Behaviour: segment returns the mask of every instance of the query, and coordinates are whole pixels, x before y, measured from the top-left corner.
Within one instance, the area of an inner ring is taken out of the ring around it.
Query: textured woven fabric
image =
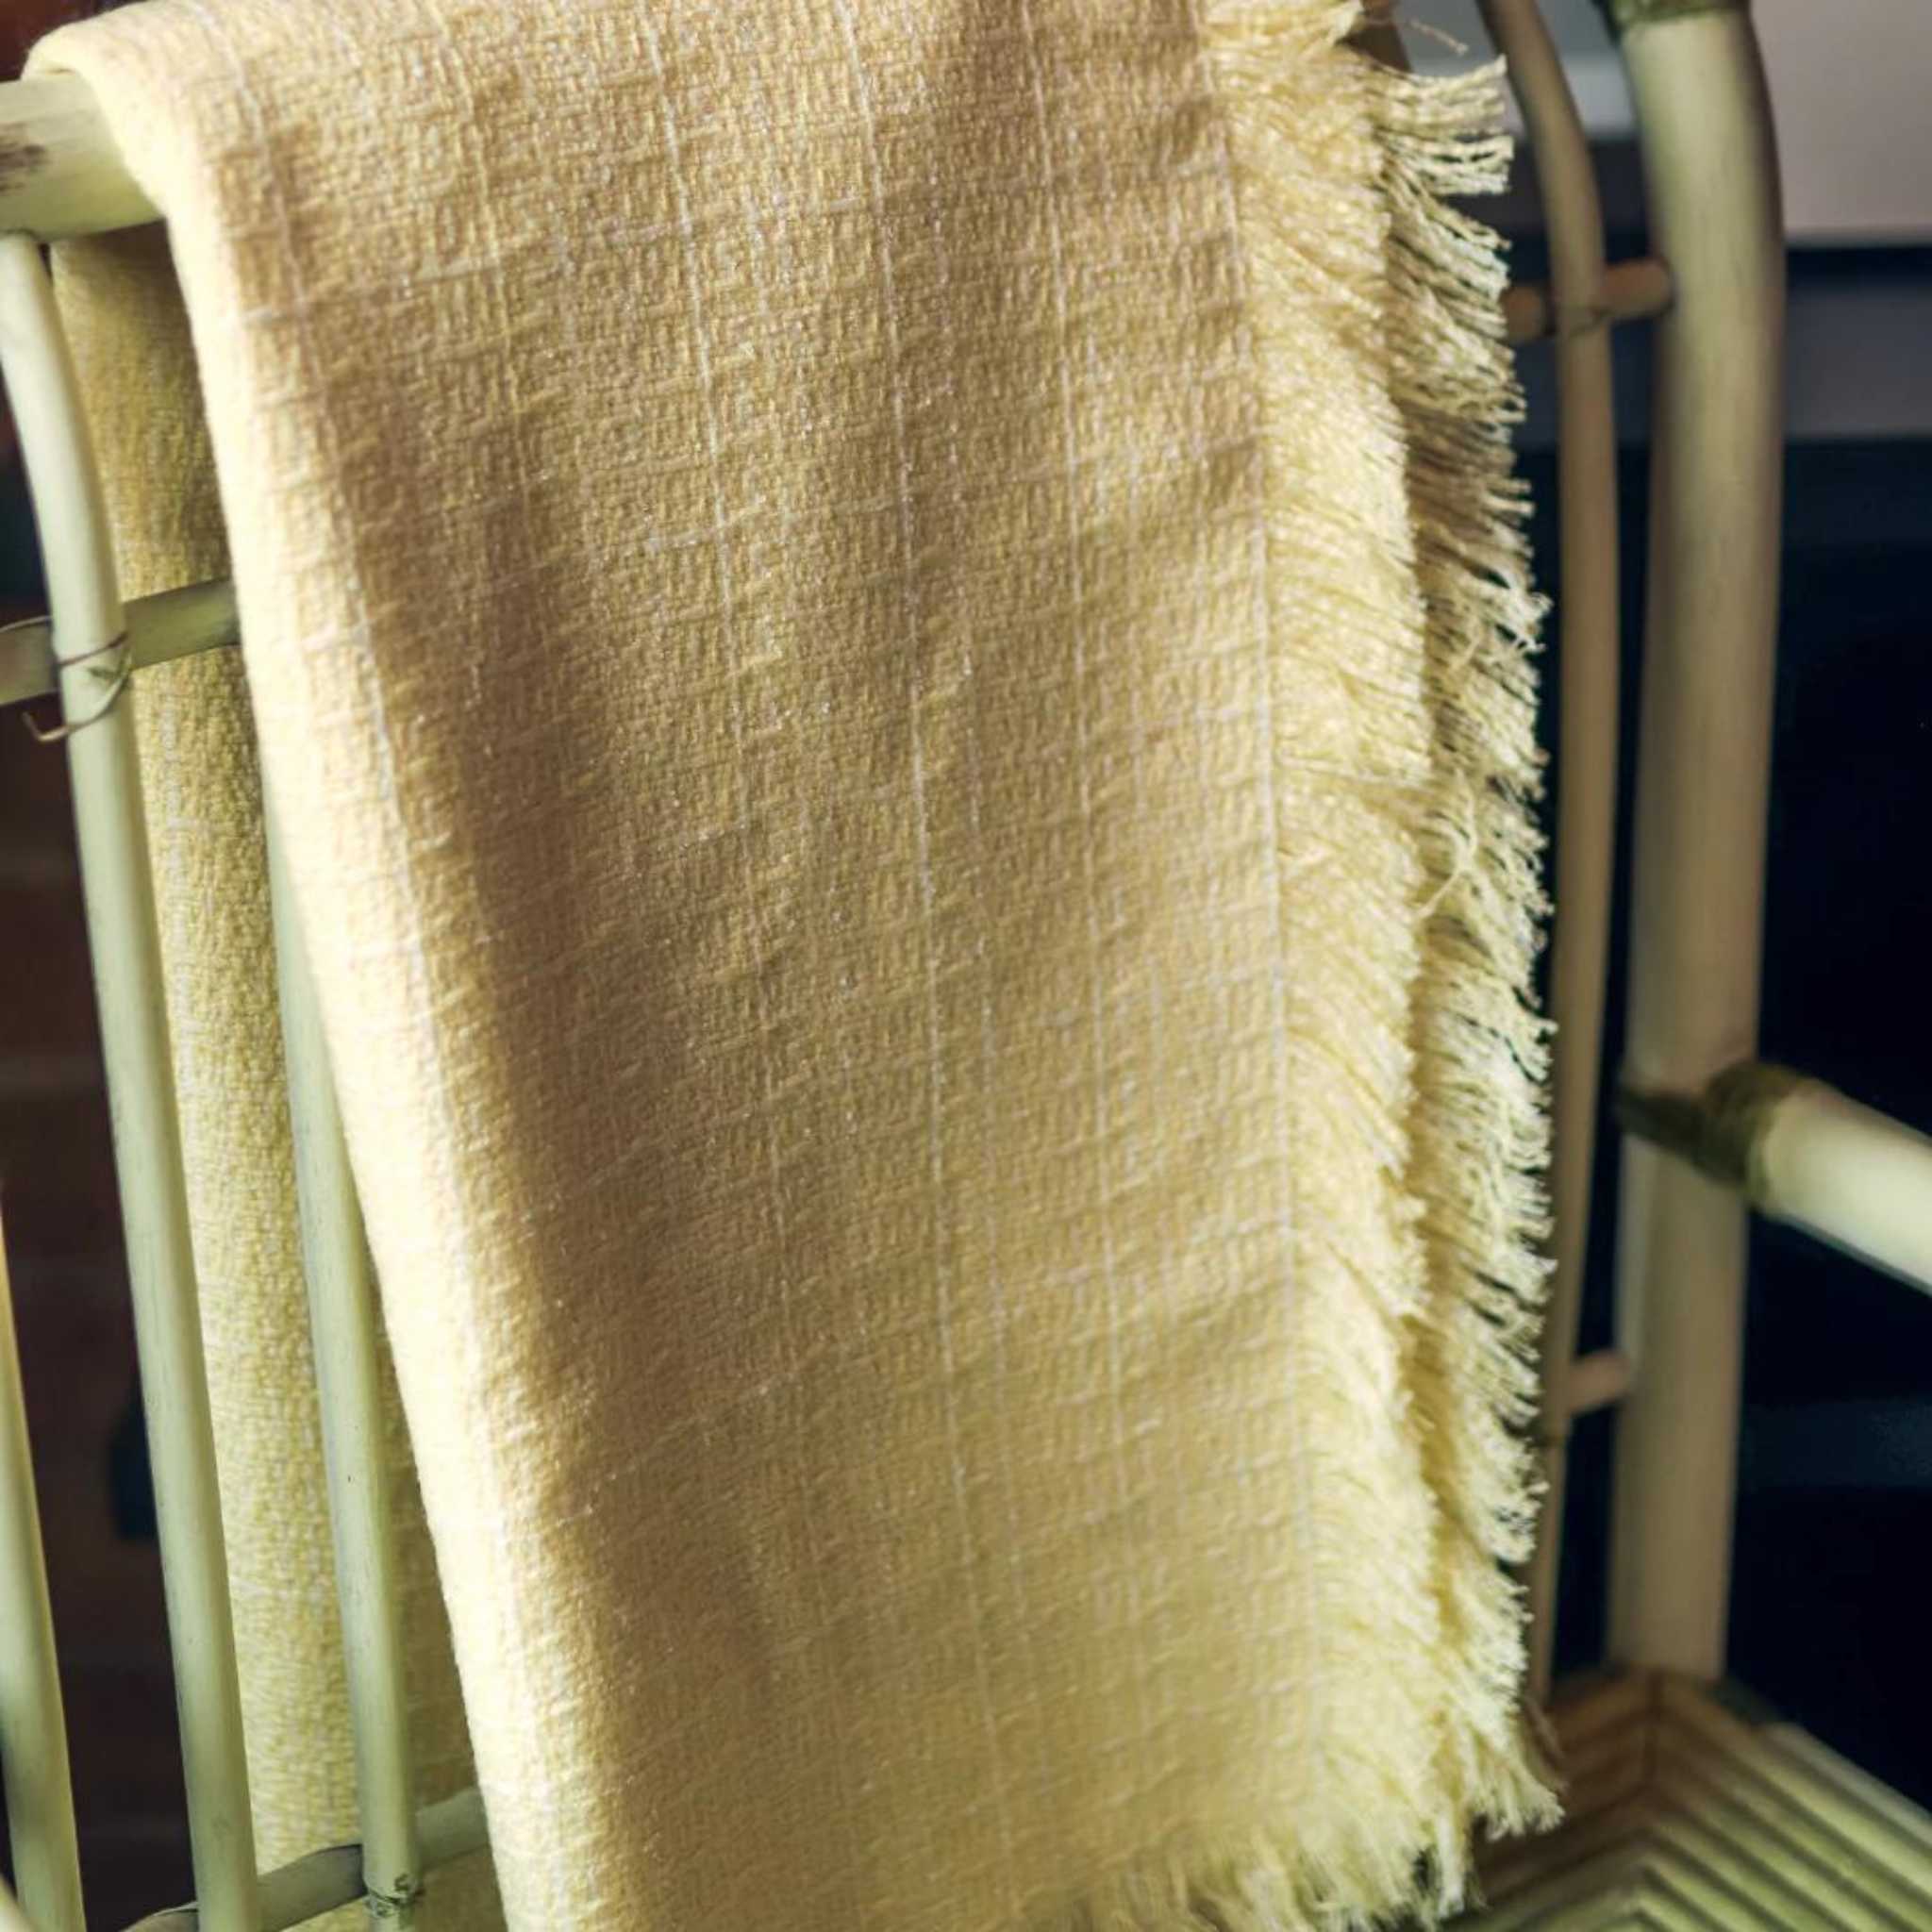
[[[1457,1896],[1474,1819],[1522,1824],[1543,1806],[1519,1740],[1520,1607],[1501,1570],[1526,1528],[1541,1032],[1524,1004],[1537,916],[1528,635],[1493,242],[1441,198],[1498,175],[1493,76],[1428,85],[1380,69],[1346,42],[1357,9],[1330,0],[791,0],[150,1],[52,37],[38,62],[85,74],[168,225],[203,396],[176,343],[142,346],[170,285],[151,242],[75,244],[63,273],[137,587],[215,568],[211,463],[242,610],[246,676],[193,666],[140,691],[186,1081],[235,1540],[291,1623],[329,1614],[283,1208],[249,722],[308,930],[510,1925],[1291,1928]],[[317,1759],[258,1719],[281,1830],[340,1828],[340,1695],[316,1690]],[[275,1458],[289,1441],[311,1473],[285,1521]],[[260,1696],[295,1667],[252,1632]],[[425,1667],[441,1751],[455,1721]]]

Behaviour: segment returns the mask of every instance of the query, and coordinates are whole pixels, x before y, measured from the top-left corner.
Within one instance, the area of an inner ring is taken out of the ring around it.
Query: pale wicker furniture
[[[1468,1922],[1472,1932],[1523,1932],[1531,1927],[1563,1928],[1563,1932],[1637,1932],[1637,1928],[1776,1928],[1776,1932],[1828,1932],[1828,1927],[1905,1928],[1932,1924],[1932,1820],[1791,1725],[1777,1722],[1743,1699],[1667,1673],[1631,1672],[1569,1688],[1556,1716],[1568,1781],[1566,1824],[1553,1839],[1504,1849],[1485,1873],[1490,1907]]]

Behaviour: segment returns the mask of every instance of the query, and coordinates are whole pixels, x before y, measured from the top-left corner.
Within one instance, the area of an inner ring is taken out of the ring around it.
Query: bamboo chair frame
[[[1536,0],[1481,0],[1484,18],[1521,102],[1550,228],[1550,283],[1510,291],[1505,319],[1512,341],[1554,337],[1559,391],[1561,811],[1556,853],[1554,1287],[1543,1348],[1545,1503],[1528,1589],[1534,1698],[1547,1695],[1567,1439],[1574,1417],[1620,1402],[1610,1649],[1620,1661],[1708,1682],[1722,1674],[1741,1340],[1745,1199],[1932,1287],[1932,1143],[1798,1076],[1754,1064],[1780,504],[1783,249],[1768,101],[1744,0],[1608,0],[1639,112],[1657,258],[1607,265],[1589,143]],[[311,986],[271,825],[271,891],[358,1775],[361,1839],[258,1874],[209,1416],[131,716],[118,684],[142,666],[239,641],[231,591],[213,583],[121,604],[88,434],[39,244],[156,219],[79,82],[52,78],[0,86],[0,365],[16,416],[46,563],[51,616],[0,639],[0,705],[57,691],[69,719],[96,721],[67,740],[129,1257],[180,1716],[197,1903],[145,1917],[134,1932],[269,1932],[363,1897],[375,1914],[407,1924],[425,1873],[484,1845],[482,1802],[472,1790],[419,1813],[412,1807],[375,1364],[376,1305]],[[1617,1347],[1578,1357],[1576,1341],[1597,1120],[1617,774],[1617,532],[1608,326],[1657,318],[1644,709],[1639,741]],[[0,1894],[0,1932],[82,1932],[84,1923],[63,1720],[4,1265],[0,1265],[0,1739],[20,1905]],[[1400,42],[1374,6],[1361,42],[1380,58],[1401,58]]]

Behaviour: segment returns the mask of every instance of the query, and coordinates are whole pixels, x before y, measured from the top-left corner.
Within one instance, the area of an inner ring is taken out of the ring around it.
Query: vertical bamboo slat
[[[1558,380],[1558,506],[1561,575],[1558,798],[1551,1004],[1557,1024],[1553,1066],[1555,1267],[1542,1344],[1541,1431],[1545,1489],[1530,1577],[1530,1694],[1541,1703],[1549,1690],[1570,1417],[1563,1391],[1576,1348],[1594,1156],[1608,935],[1618,742],[1618,550],[1615,438],[1602,215],[1588,140],[1556,47],[1533,0],[1482,0],[1483,18],[1507,67],[1530,137],[1552,255],[1550,298]]]
[[[113,675],[124,618],[87,428],[47,274],[33,238],[0,235],[0,358],[36,509],[61,671],[61,702],[74,729],[67,745],[145,1403],[177,1694],[194,1870],[207,1932],[255,1932],[258,1919],[253,1835],[219,1494],[131,702]]]
[[[347,1675],[365,1891],[385,1919],[408,1925],[422,1873],[411,1786],[407,1706],[379,1366],[375,1286],[335,1093],[318,1001],[272,809],[268,815],[269,873],[303,1244]]]
[[[22,1903],[42,1932],[83,1932],[84,1924],[69,1757],[34,1478],[29,1449],[4,1241],[0,1241],[0,1757],[15,1880]]]
[[[1740,6],[1630,19],[1622,40],[1643,145],[1653,245],[1671,266],[1675,300],[1657,326],[1645,654],[1637,791],[1625,1082],[1636,1090],[1697,1093],[1719,1070],[1751,1057],[1756,1034],[1779,550],[1784,288],[1783,240],[1769,102],[1751,23]],[[1609,1641],[1616,1658],[1710,1680],[1723,1671],[1743,1320],[1744,1210],[1736,1195],[1658,1150],[1625,1140],[1618,1265],[1620,1345],[1634,1364],[1634,1387],[1618,1426]]]

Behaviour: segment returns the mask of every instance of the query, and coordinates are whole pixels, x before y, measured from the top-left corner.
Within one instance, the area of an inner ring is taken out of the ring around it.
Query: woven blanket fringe
[[[1412,782],[1393,786],[1414,864],[1407,879],[1355,874],[1336,908],[1330,958],[1295,967],[1326,978],[1307,1011],[1349,1025],[1349,1051],[1401,1065],[1413,1110],[1405,1121],[1338,1064],[1303,1132],[1379,1150],[1396,1196],[1390,1218],[1409,1238],[1374,1256],[1336,1256],[1309,1236],[1297,1291],[1317,1307],[1371,1300],[1404,1337],[1398,1397],[1417,1419],[1435,1518],[1434,1604],[1359,1588],[1359,1567],[1377,1558],[1357,1541],[1325,1559],[1357,1573],[1337,1606],[1381,1598],[1375,1630],[1357,1608],[1364,1657],[1387,1652],[1389,1624],[1400,1622],[1428,1652],[1440,1716],[1433,1762],[1395,1761],[1375,1737],[1350,1738],[1335,1756],[1379,1797],[1318,1844],[1289,1816],[1278,1831],[1233,1840],[1186,1833],[1051,1924],[1077,1932],[1327,1932],[1392,1922],[1433,1924],[1469,1902],[1472,1825],[1508,1835],[1553,1824],[1557,1810],[1521,1706],[1525,1656],[1523,1591],[1507,1568],[1528,1556],[1540,1484],[1528,1430],[1537,1399],[1536,1350],[1546,1278],[1547,1025],[1533,1009],[1533,971],[1547,909],[1541,881],[1533,653],[1544,606],[1530,587],[1523,489],[1514,477],[1508,433],[1522,408],[1501,320],[1503,244],[1451,199],[1500,190],[1508,167],[1500,62],[1444,78],[1392,70],[1344,43],[1364,23],[1357,0],[1203,0],[1199,32],[1209,87],[1224,127],[1257,343],[1263,455],[1295,393],[1268,338],[1268,292],[1290,304],[1313,276],[1344,311],[1359,291],[1360,326],[1381,330],[1393,417],[1380,460],[1402,465],[1421,608],[1378,634],[1373,615],[1336,636],[1314,673],[1355,706],[1394,711],[1393,680],[1423,638],[1420,700],[1430,729]],[[1361,195],[1359,174],[1315,180],[1290,76],[1312,60],[1343,90],[1380,150],[1379,220],[1311,225],[1310,204]],[[1317,1360],[1295,1367],[1321,1423],[1386,1386],[1388,1371],[1352,1341],[1363,1324],[1310,1321]],[[1347,1491],[1348,1522],[1379,1503],[1339,1456],[1317,1480]],[[1295,1050],[1319,1065],[1334,1048],[1309,1027]],[[1277,595],[1295,595],[1291,564],[1271,556]],[[1299,1218],[1319,1227],[1321,1201],[1303,1199]],[[1341,1628],[1328,1660],[1345,1659],[1351,1630]],[[1270,504],[1280,504],[1285,479],[1270,474]]]

